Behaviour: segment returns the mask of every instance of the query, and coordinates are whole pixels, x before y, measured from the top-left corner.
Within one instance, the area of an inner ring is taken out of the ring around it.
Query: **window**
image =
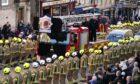
[[[9,0],[2,0],[2,6],[5,6],[9,4]]]

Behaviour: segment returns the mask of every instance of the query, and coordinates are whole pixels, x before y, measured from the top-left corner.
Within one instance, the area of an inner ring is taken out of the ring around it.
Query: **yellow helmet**
[[[23,41],[21,40],[23,39],[19,38],[17,40],[19,43]]]
[[[9,44],[9,40],[5,40],[5,44]]]
[[[102,50],[98,50],[98,53],[101,54],[102,52]]]
[[[95,50],[94,53],[97,54],[98,54],[98,50]]]
[[[118,45],[115,43],[114,42],[112,46],[115,47]]]
[[[81,49],[79,53],[82,54],[84,53],[84,49]]]
[[[139,41],[139,38],[134,38],[134,41]]]
[[[121,39],[118,40],[119,43],[123,43],[123,40]]]
[[[21,67],[17,66],[15,69],[16,74],[17,73],[20,73],[21,71]]]
[[[0,40],[0,44],[3,44],[3,40]]]
[[[14,36],[13,41],[17,41],[17,38],[15,37]]]
[[[92,49],[91,47],[89,50],[90,53],[93,53],[94,51],[93,47]]]
[[[112,46],[112,42],[110,42],[109,41],[108,46]]]
[[[58,60],[59,58],[59,61],[63,61],[64,60],[64,56],[59,56]]]
[[[24,63],[23,67],[25,68],[23,69],[29,69],[30,68],[30,64],[28,63]]]
[[[5,74],[9,74],[11,70],[9,69],[11,68],[4,68],[3,73]]]
[[[70,56],[70,52],[66,52],[65,54],[65,58],[66,56],[67,58]]]

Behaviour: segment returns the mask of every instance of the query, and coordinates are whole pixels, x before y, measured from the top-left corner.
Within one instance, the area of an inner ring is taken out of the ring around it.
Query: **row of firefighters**
[[[66,82],[65,80],[67,79],[69,84],[72,84],[78,82],[79,77],[78,75],[80,72],[81,76],[81,81],[86,81],[87,77],[86,72],[87,74],[87,69],[91,75],[92,74],[93,74],[97,68],[98,67],[102,64],[103,64],[105,68],[106,68],[108,64],[113,64],[120,61],[122,59],[127,59],[131,57],[131,56],[140,55],[140,39],[128,38],[126,39],[120,39],[118,42],[118,43],[119,44],[110,42],[106,44],[108,45],[104,45],[103,50],[97,50],[98,48],[92,46],[91,45],[89,49],[83,49],[79,51],[80,55],[79,54],[80,58],[78,56],[77,52],[72,52],[74,53],[68,52],[66,52],[65,56],[59,56],[59,58],[56,54],[52,55],[52,58],[46,58],[46,60],[42,60],[35,62],[31,63],[33,64],[27,63],[23,64],[23,66],[17,66],[15,69],[11,68],[5,68],[3,69],[3,73],[4,73],[0,81],[1,84],[66,84]]]
[[[14,65],[18,65],[20,63],[24,63],[25,61],[29,62],[30,61],[36,61],[37,58],[35,54],[35,50],[33,49],[35,49],[36,41],[31,40],[31,39],[30,37],[26,39],[22,40],[24,39],[14,37],[13,39],[4,40],[0,40],[0,63],[2,67],[5,67],[9,65],[14,66]]]

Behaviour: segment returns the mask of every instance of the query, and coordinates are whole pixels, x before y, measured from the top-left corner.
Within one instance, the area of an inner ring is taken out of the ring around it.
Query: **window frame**
[[[3,0],[1,2],[2,7],[3,6],[5,6],[9,5],[9,0],[6,0],[5,4],[4,2],[3,4]]]

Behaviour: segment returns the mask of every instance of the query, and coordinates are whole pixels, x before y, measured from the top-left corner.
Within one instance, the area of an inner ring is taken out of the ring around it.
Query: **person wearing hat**
[[[24,63],[23,65],[23,69],[21,74],[23,78],[23,84],[31,84],[31,75],[30,64],[28,63]]]
[[[3,57],[3,40],[0,40],[0,66],[2,65]],[[2,67],[0,67],[1,70]]]
[[[26,40],[22,40],[22,42],[20,44],[20,61],[19,59],[20,64],[23,64],[26,60],[26,52],[25,47],[26,49],[25,44]]]
[[[78,79],[79,67],[79,63],[80,61],[77,55],[77,52],[73,52],[72,54],[73,60],[74,61],[73,64],[73,83],[75,83],[73,84],[78,83]]]
[[[88,79],[91,80],[92,78],[93,73],[94,75],[95,69],[95,56],[93,48],[90,48],[89,50],[89,54],[90,54],[88,58],[88,62],[89,70],[89,74]]]
[[[80,50],[80,54],[82,54],[82,56],[80,60],[80,73],[82,78],[81,79],[82,82],[85,82],[86,80],[86,73],[88,65],[88,57],[85,53],[84,55],[85,51],[83,50],[84,49]]]
[[[17,65],[20,61],[21,55],[20,57],[21,53],[20,55],[21,51],[21,49],[22,43],[21,45],[22,39],[21,38],[17,38],[17,48],[16,59],[18,63],[16,63]]]
[[[103,61],[105,69],[107,69],[107,66],[110,62],[111,52],[106,45],[105,47],[104,45],[103,52],[104,50],[103,55]]]
[[[53,75],[53,69],[52,58],[46,58],[47,65],[46,66],[46,75],[47,75],[46,79],[47,79],[45,84],[51,84],[52,83]]]
[[[112,52],[111,59],[111,63],[115,64],[113,63],[115,63],[117,59],[116,60],[117,54],[117,49],[116,51],[117,43],[113,43],[112,46]]]
[[[4,63],[3,61],[4,65],[4,66],[8,66],[10,63],[10,53],[9,40],[5,40],[4,44],[5,42],[5,44],[3,48],[4,56],[3,54],[4,58],[3,57],[4,61],[3,59]]]
[[[26,56],[26,60],[27,62],[31,62],[32,61],[31,54],[32,47],[31,40],[27,38],[25,45]]]
[[[125,50],[124,43],[125,45],[125,40],[121,39],[117,41],[119,42],[120,55],[121,58],[118,60],[120,60],[125,58]]]
[[[134,56],[133,52],[134,46],[134,38],[130,37],[129,42],[130,40],[129,47],[129,57]]]
[[[15,84],[21,84],[22,82],[21,71],[21,67],[18,66],[14,68],[14,72],[12,74],[12,79],[13,79],[12,83]]]
[[[14,84],[12,82],[12,78],[10,74],[11,73],[11,69],[7,67],[3,69],[3,72],[4,74],[1,80],[1,84]]]
[[[17,42],[17,38],[15,36],[12,40],[12,41],[10,45],[10,57],[11,57],[10,61],[10,65],[13,66],[18,62],[17,58],[16,58],[18,54],[17,50],[18,52],[17,46],[18,46]]]
[[[39,84],[39,63],[38,62],[34,62],[33,61],[32,66],[31,79],[31,84]]]
[[[39,60],[40,67],[39,70],[39,79],[40,83],[39,81],[40,84],[45,84],[46,82],[46,76],[47,78],[46,69],[46,64],[45,60]]]
[[[68,61],[67,70],[67,78],[69,83],[72,83],[73,77],[72,79],[73,75],[72,77],[73,69],[73,62],[74,64],[73,58],[69,52],[69,55],[67,57],[67,63]]]
[[[53,55],[52,57],[54,61],[53,64],[53,84],[58,84],[59,80],[60,70],[60,59],[58,59],[56,58],[58,57],[54,58],[56,56]],[[59,58],[60,58],[60,57],[59,56]]]
[[[65,82],[66,78],[67,72],[67,60],[65,60],[64,56],[59,56],[59,58],[58,58],[60,62],[60,77],[59,75],[60,84],[66,84],[66,80]]]

